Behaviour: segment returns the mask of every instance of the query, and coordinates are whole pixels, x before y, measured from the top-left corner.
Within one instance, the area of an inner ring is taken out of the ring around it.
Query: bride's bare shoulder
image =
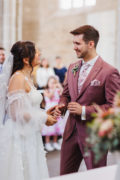
[[[13,74],[10,79],[8,88],[8,92],[16,90],[24,89],[24,82],[25,80],[23,74],[19,72],[17,72]]]

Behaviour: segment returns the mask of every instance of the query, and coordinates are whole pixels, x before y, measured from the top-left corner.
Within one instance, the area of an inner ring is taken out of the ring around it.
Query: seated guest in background
[[[46,127],[48,126],[44,125],[42,131],[42,135],[45,136],[45,149],[48,151],[53,151],[54,149],[59,150],[61,149],[61,145],[58,142],[58,136],[60,136],[62,135],[64,130],[65,122],[62,118],[57,118],[58,122],[54,125],[50,127]],[[57,76],[51,76],[48,80],[47,87],[45,91],[44,89],[45,108],[46,110],[58,104],[60,97],[60,96],[62,93],[63,89],[60,83],[59,84],[59,80]],[[53,136],[53,142],[51,145],[50,141],[50,137]]]
[[[59,56],[57,56],[55,60],[56,60],[56,64],[54,68],[55,75],[56,74],[59,78],[61,84],[62,83],[63,84],[67,70],[66,67],[63,66],[62,62],[62,58]]]
[[[39,89],[44,89],[46,87],[48,79],[50,76],[54,76],[55,74],[53,68],[50,67],[47,59],[45,58],[44,57],[41,61],[41,67],[38,68],[36,72],[36,81],[38,85]]]
[[[2,47],[0,47],[0,75],[2,72],[2,67],[5,60],[5,49]]]

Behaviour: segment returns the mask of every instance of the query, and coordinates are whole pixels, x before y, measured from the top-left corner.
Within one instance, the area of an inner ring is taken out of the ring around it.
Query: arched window
[[[96,5],[96,0],[59,0],[59,4],[61,9],[66,10],[74,8],[79,8],[87,6],[92,6]]]
[[[85,0],[85,6],[92,6],[96,5],[96,0]]]
[[[84,5],[84,1],[82,0],[72,0],[72,8],[79,8],[83,6]]]

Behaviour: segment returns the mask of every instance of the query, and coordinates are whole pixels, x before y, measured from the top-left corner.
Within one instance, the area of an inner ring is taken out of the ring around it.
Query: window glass
[[[79,8],[87,6],[92,6],[96,5],[96,0],[59,0],[60,8],[62,9],[66,9],[64,10],[75,8]]]
[[[72,0],[72,7],[74,8],[78,8],[83,6],[84,1],[82,0]]]
[[[60,8],[63,9],[71,9],[72,7],[72,0],[60,0]]]
[[[85,0],[85,6],[92,6],[96,5],[96,0]]]

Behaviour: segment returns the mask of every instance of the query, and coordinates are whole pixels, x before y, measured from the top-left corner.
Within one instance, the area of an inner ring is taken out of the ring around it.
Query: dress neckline
[[[16,74],[21,74],[25,77],[24,78],[28,83],[31,88],[35,88],[34,83],[33,85],[32,80],[30,81],[28,77],[23,74],[23,73],[19,71],[19,73],[17,70]]]

